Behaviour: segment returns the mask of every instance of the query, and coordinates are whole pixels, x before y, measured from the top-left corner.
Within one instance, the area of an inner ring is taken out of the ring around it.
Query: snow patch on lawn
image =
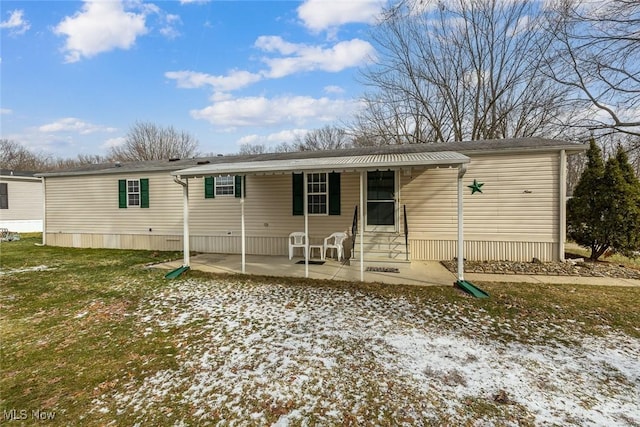
[[[27,272],[42,271],[54,269],[44,265],[37,265],[39,266],[35,266],[18,269],[4,270],[0,270],[0,276],[4,275],[8,275]]]
[[[191,280],[171,284],[164,292],[147,301],[137,314],[143,337],[156,332],[171,333],[178,352],[175,356],[176,368],[136,375],[138,380],[126,380],[124,389],[95,398],[93,411],[109,411],[116,415],[126,414],[133,421],[143,422],[160,408],[183,408],[177,411],[184,414],[175,423],[257,424],[282,426],[310,422],[321,425],[346,424],[458,424],[473,419],[473,402],[494,406],[495,414],[486,414],[485,422],[517,425],[522,420],[539,424],[588,425],[640,424],[640,341],[626,336],[582,337],[554,324],[515,325],[503,320],[500,324],[483,310],[467,315],[454,304],[437,303],[430,307],[401,296],[383,296],[345,289],[246,284],[227,281],[204,282]],[[494,327],[513,334],[525,327],[544,336],[550,332],[569,339],[542,345],[497,342],[482,332]]]
[[[525,407],[540,424],[566,424],[568,419],[579,420],[580,425],[608,425],[621,422],[625,413],[628,420],[640,421],[639,393],[640,375],[639,367],[640,343],[625,337],[609,337],[605,339],[586,338],[579,347],[569,348],[562,346],[527,346],[516,343],[501,345],[480,342],[451,334],[435,334],[412,330],[406,334],[389,336],[385,339],[397,352],[399,357],[391,362],[390,368],[410,373],[423,390],[428,390],[434,380],[441,380],[439,386],[445,394],[454,394],[460,403],[469,397],[482,397],[491,399],[503,390],[510,400]]]

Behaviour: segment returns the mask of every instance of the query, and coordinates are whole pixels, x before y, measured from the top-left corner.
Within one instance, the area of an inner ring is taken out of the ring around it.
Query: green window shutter
[[[329,215],[340,215],[341,211],[341,207],[340,200],[341,202],[340,174],[335,172],[328,175],[329,204],[328,211]]]
[[[140,207],[143,208],[149,208],[149,180],[147,179],[140,179]]]
[[[234,194],[236,198],[238,198],[242,197],[242,190],[243,192],[242,185],[243,177],[239,175],[235,175],[237,176],[234,176]]]
[[[205,183],[204,187],[205,191],[205,198],[215,198],[215,196],[214,177],[205,177]]]
[[[126,180],[123,179],[118,181],[119,197],[119,208],[127,208],[127,184]]]
[[[304,215],[304,179],[302,173],[298,174],[294,173],[292,176],[292,192],[293,196],[292,211],[293,216]]]
[[[0,183],[0,209],[8,209],[8,183]]]

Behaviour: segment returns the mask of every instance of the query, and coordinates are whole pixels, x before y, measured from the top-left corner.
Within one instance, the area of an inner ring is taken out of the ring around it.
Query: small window
[[[309,214],[327,214],[327,173],[312,173],[307,175],[308,181],[307,186],[308,208]]]
[[[140,180],[127,180],[127,205],[130,207],[140,206]]]
[[[215,178],[215,195],[217,196],[230,195],[234,195],[235,185],[234,176],[220,176]]]
[[[0,209],[8,209],[8,187],[7,183],[0,183]]]
[[[149,208],[149,178],[141,178],[132,180],[122,179],[118,180],[118,207],[122,209],[123,208],[132,207]]]

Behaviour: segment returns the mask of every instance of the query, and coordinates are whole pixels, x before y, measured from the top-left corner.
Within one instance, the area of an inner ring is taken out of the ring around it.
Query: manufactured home
[[[35,177],[33,172],[4,170],[0,170],[0,228],[6,229],[12,232],[38,232],[43,231],[43,202],[42,183],[40,178]]]
[[[350,238],[345,253],[347,257],[359,254],[365,260],[450,260],[458,255],[459,242],[464,242],[464,258],[476,260],[558,260],[563,258],[565,236],[566,156],[584,151],[585,145],[545,139],[529,138],[438,144],[401,145],[322,151],[315,151],[92,165],[81,169],[43,173],[45,208],[43,241],[47,245],[76,247],[169,250],[184,250],[187,265],[189,251],[254,255],[288,255],[291,232],[304,232],[310,245],[317,245],[334,232],[345,232]]]

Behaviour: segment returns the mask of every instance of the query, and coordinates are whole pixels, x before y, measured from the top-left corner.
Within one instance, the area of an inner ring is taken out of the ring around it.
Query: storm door
[[[366,193],[367,197],[366,206],[366,230],[371,231],[396,232],[396,202],[395,198],[396,192],[396,186],[395,171],[371,171],[367,173],[367,182]]]

